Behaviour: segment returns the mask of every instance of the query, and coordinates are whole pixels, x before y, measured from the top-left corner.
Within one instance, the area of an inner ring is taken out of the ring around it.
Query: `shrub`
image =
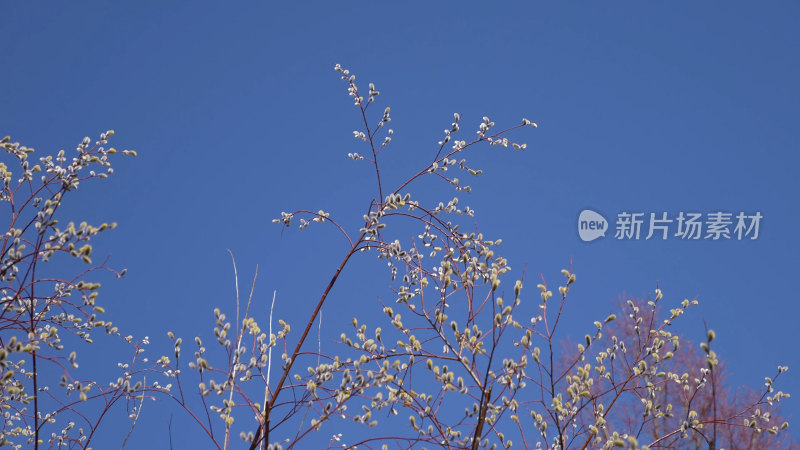
[[[54,158],[47,155],[31,166],[30,157],[34,150],[5,137],[0,142],[6,162],[0,162],[0,200],[5,206],[8,220],[0,249],[0,391],[4,419],[0,428],[0,444],[20,448],[24,445],[37,448],[45,442],[51,447],[86,448],[110,408],[121,400],[129,401],[131,418],[135,419],[138,413],[136,404],[149,389],[135,379],[140,373],[134,366],[143,344],[121,334],[111,321],[102,319],[105,311],[99,300],[100,283],[91,280],[103,271],[123,277],[125,270],[118,272],[103,264],[93,264],[91,238],[116,227],[115,223],[93,226],[85,222],[62,225],[57,218],[68,197],[87,180],[103,179],[112,174],[111,159],[114,154],[136,155],[134,151],[120,151],[104,147],[114,132],[109,130],[93,143],[87,136],[77,147],[77,156],[68,159],[63,149]],[[93,343],[94,333],[121,340],[131,349],[131,361],[125,364],[120,363],[122,373],[116,382],[104,383],[92,378],[81,378],[78,373],[78,350],[82,343]],[[16,175],[11,171],[14,165],[20,167]]]

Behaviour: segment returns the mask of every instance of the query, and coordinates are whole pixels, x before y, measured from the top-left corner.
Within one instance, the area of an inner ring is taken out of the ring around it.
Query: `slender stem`
[[[269,386],[271,370],[272,356],[272,346],[269,347],[268,354],[268,361],[266,381],[262,414],[263,417],[266,417],[266,411],[268,400]],[[277,291],[273,290],[273,297],[270,309],[269,320],[269,335],[272,336],[272,332],[273,314]],[[262,435],[266,435],[265,431],[266,427],[266,421],[264,420],[259,428]],[[262,445],[262,449],[266,447],[266,444]]]
[[[481,399],[481,404],[479,416],[477,425],[473,436],[472,445],[472,450],[477,450],[479,446],[480,439],[485,421],[493,386],[489,386],[488,390],[485,390]]]
[[[35,351],[33,351],[32,354],[33,381],[34,399],[34,431],[35,449],[39,449],[39,435],[38,414],[39,409],[38,404],[38,384],[37,380],[38,376],[37,365],[37,356]]]
[[[370,129],[366,115],[366,107],[360,106],[362,116],[369,141],[370,146],[373,156],[373,162],[375,167],[378,186],[379,197],[377,201],[384,201],[383,193],[380,173],[378,161],[378,155],[374,143],[373,139],[373,135]]]
[[[263,438],[268,444],[269,440],[269,431],[270,413],[279,395],[295,361],[298,356],[303,345],[324,303],[342,271],[352,255],[355,253],[362,240],[366,236],[363,232],[348,252],[338,267],[317,304],[295,348],[286,364],[279,381],[270,400],[266,403],[263,420],[265,423],[257,432],[249,450],[255,450],[261,441],[262,429],[264,429]]]

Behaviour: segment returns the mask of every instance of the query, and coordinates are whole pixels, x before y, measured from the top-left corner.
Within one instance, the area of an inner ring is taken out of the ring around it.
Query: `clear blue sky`
[[[212,331],[214,306],[233,312],[232,270],[227,247],[235,253],[244,285],[260,265],[256,294],[261,309],[278,290],[276,314],[300,329],[306,308],[314,304],[347,247],[332,229],[285,230],[269,222],[283,210],[323,209],[355,228],[372,195],[373,173],[345,156],[365,149],[351,137],[360,119],[332,65],[338,62],[354,71],[363,85],[372,80],[381,92],[380,105],[391,105],[395,138],[386,156],[386,182],[394,185],[431,156],[454,112],[462,113],[465,135],[487,114],[499,125],[517,123],[523,116],[539,122],[539,129],[521,135],[529,147],[521,154],[482,146],[468,158],[485,172],[461,200],[477,210],[476,220],[484,234],[504,238],[503,252],[515,269],[540,272],[555,285],[572,258],[578,279],[569,304],[570,332],[581,337],[594,319],[604,317],[621,295],[647,296],[659,285],[670,303],[695,297],[702,303],[682,323],[688,338],[702,339],[704,319],[717,333],[716,349],[732,373],[732,382],[757,387],[782,363],[791,366],[778,388],[800,395],[796,288],[800,192],[796,178],[800,146],[800,6],[795,2],[657,3],[412,2],[398,8],[372,2],[180,2],[4,2],[2,7],[0,98],[3,132],[43,153],[73,149],[82,138],[115,128],[114,147],[137,149],[137,159],[119,159],[113,178],[78,191],[69,213],[91,222],[118,221],[119,228],[95,244],[95,255],[111,255],[110,264],[130,270],[125,280],[106,280],[103,293],[110,318],[136,337],[151,336],[150,355],[170,354],[167,329],[188,338]],[[612,222],[618,212],[742,211],[764,215],[757,241],[617,241],[610,236],[588,244],[578,239],[576,218],[585,207],[602,213]],[[388,296],[386,273],[372,255],[347,270],[323,314],[333,339],[357,312],[379,326],[377,296]],[[169,408],[149,404],[128,448],[164,448]],[[182,440],[178,448],[207,444],[178,410],[173,425]],[[95,448],[120,445],[121,427],[103,432]],[[798,418],[799,401],[790,398],[782,411]],[[83,363],[94,368],[90,358],[100,352],[83,351]]]

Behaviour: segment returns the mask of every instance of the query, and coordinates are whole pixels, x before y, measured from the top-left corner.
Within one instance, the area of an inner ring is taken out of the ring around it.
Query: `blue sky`
[[[150,336],[152,357],[171,351],[166,330],[188,337],[212,332],[214,306],[233,312],[234,292],[229,250],[233,250],[245,281],[259,264],[256,298],[262,310],[277,289],[276,315],[300,327],[304,312],[314,304],[347,248],[333,229],[285,230],[269,222],[283,211],[323,208],[353,230],[372,198],[373,172],[345,156],[366,149],[351,137],[361,120],[333,67],[336,62],[354,71],[362,85],[373,81],[381,92],[378,103],[392,107],[394,139],[384,161],[386,183],[396,185],[432,156],[455,111],[461,113],[466,136],[486,114],[499,125],[516,125],[523,116],[538,122],[540,128],[515,135],[529,144],[523,153],[480,147],[468,159],[485,172],[461,200],[477,211],[476,222],[485,234],[503,238],[502,250],[513,268],[543,275],[554,284],[571,261],[578,278],[568,307],[570,332],[579,337],[593,321],[605,316],[622,295],[647,296],[659,285],[669,302],[697,298],[701,305],[685,318],[681,329],[690,339],[703,339],[703,319],[717,332],[716,351],[729,366],[732,382],[757,387],[781,364],[800,369],[800,357],[795,349],[798,309],[794,288],[800,244],[797,181],[800,105],[800,7],[793,2],[661,3],[408,3],[401,7],[362,2],[220,4],[216,2],[3,3],[1,99],[3,132],[45,154],[72,148],[83,138],[114,128],[114,147],[137,149],[139,158],[118,160],[113,178],[77,191],[68,213],[88,222],[118,221],[119,228],[96,242],[95,255],[111,255],[110,265],[129,268],[125,280],[105,281],[103,295],[110,318],[136,337]],[[613,222],[618,212],[760,212],[763,216],[758,240],[617,241],[611,235],[587,244],[578,238],[576,220],[582,209],[593,209]],[[367,255],[345,272],[323,317],[336,337],[355,313],[378,318],[377,297],[387,295],[388,278],[380,263]],[[145,406],[143,421],[128,446],[161,445],[166,439],[167,407]],[[800,385],[796,371],[789,370],[778,388],[792,392]],[[119,430],[101,433],[99,447],[119,443]],[[176,410],[174,426],[185,433],[193,426]],[[800,406],[789,398],[782,412],[797,418]]]

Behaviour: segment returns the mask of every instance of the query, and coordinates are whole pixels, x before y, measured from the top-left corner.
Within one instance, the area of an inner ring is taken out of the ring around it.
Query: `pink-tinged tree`
[[[789,395],[774,389],[774,379],[767,378],[761,391],[746,387],[730,388],[726,367],[709,346],[717,335],[711,329],[705,332],[705,341],[699,345],[688,339],[668,333],[669,323],[662,324],[662,309],[658,303],[662,294],[657,290],[654,302],[628,298],[619,308],[624,315],[605,328],[606,337],[601,341],[616,358],[609,357],[608,367],[619,375],[631,370],[633,356],[642,352],[660,355],[659,368],[664,373],[659,376],[638,378],[629,391],[618,401],[621,412],[612,416],[619,430],[656,443],[653,447],[732,448],[758,449],[763,448],[794,448],[796,443],[789,433],[777,433],[788,424],[779,413],[779,400]],[[565,361],[575,352],[573,347],[563,352]],[[778,367],[778,374],[785,372],[786,367]]]

